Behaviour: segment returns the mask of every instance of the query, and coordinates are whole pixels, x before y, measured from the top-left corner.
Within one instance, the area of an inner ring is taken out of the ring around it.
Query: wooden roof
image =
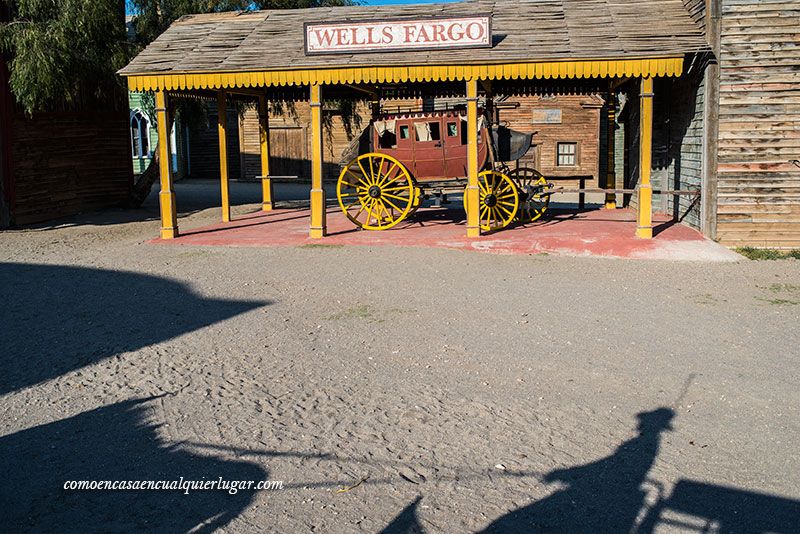
[[[681,0],[471,0],[459,3],[391,6],[363,6],[193,15],[180,18],[119,73],[128,76],[286,71],[298,69],[340,69],[437,65],[482,65],[589,60],[635,60],[651,58],[681,58],[687,53],[706,51],[708,47],[701,30],[692,19]],[[306,56],[304,52],[304,22],[334,22],[485,14],[493,14],[494,45],[491,49],[447,50]]]

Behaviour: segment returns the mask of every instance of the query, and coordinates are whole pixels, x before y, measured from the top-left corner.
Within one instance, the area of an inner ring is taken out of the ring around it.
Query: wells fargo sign
[[[375,22],[321,23],[306,23],[305,28],[305,38],[306,54],[366,53],[365,52],[454,48],[477,48],[492,47],[491,19],[488,15],[472,17],[426,19],[414,20],[395,20]]]

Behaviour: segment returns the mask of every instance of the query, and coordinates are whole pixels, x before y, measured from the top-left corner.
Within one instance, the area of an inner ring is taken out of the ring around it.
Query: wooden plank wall
[[[128,124],[129,113],[125,110],[117,112],[78,112],[41,114],[28,117],[21,113],[14,115],[12,153],[15,198],[14,209],[14,224],[27,224],[61,217],[87,210],[97,209],[121,203],[127,198],[132,182],[130,139]]]
[[[653,159],[653,185],[655,189],[678,190],[700,190],[704,169],[703,139],[704,129],[704,103],[705,93],[702,58],[696,58],[689,65],[685,74],[680,78],[658,80],[656,84]],[[654,208],[698,229],[701,225],[701,205],[698,197],[686,196],[654,195]]]
[[[192,178],[215,180],[220,179],[217,123],[218,119],[216,101],[208,104],[207,124],[190,128],[189,137],[189,166]],[[226,118],[226,134],[229,159],[229,177],[236,178],[240,176],[240,160],[237,156],[239,152],[238,114],[235,107],[229,103]]]
[[[722,0],[720,82],[717,237],[725,244],[731,246],[745,245],[767,247],[800,248],[800,169],[789,160],[800,160],[800,4],[795,0]]]
[[[0,228],[8,227],[11,223],[11,207],[13,200],[11,176],[12,172],[10,159],[11,155],[11,141],[10,143],[12,116],[12,102],[8,80],[8,72],[5,59],[0,56]],[[2,7],[0,7],[0,15],[2,15]]]
[[[556,95],[552,96],[513,96],[502,104],[520,104],[517,108],[502,107],[499,111],[499,119],[513,129],[523,132],[536,132],[533,140],[534,146],[522,161],[519,165],[533,167],[550,179],[557,179],[572,176],[592,176],[592,183],[585,183],[586,187],[599,187],[600,139],[600,128],[601,110],[605,101],[598,95]],[[557,146],[559,142],[574,142],[578,144],[577,166],[572,167],[558,167],[557,162]],[[561,122],[553,124],[534,123],[534,110],[561,110]],[[559,181],[559,185],[572,187],[580,185],[577,181]]]

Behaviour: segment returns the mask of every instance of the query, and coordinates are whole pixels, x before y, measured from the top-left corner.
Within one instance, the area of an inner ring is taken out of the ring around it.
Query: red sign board
[[[489,48],[492,44],[491,17],[487,16],[363,22],[328,23],[306,23],[305,28],[306,55],[420,50],[466,48]]]

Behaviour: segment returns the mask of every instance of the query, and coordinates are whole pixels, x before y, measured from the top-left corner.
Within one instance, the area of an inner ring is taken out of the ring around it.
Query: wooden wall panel
[[[102,113],[54,113],[37,115],[30,117],[20,114],[14,116],[12,156],[15,189],[14,220],[15,224],[29,224],[121,203],[127,198],[132,182],[131,158],[127,111]]]
[[[220,179],[217,122],[217,109],[215,101],[208,104],[208,123],[202,127],[190,128],[189,137],[189,160],[190,178],[195,178],[216,180]],[[229,177],[235,179],[241,175],[239,152],[239,119],[235,107],[229,104],[226,117],[226,132],[229,166]]]
[[[592,176],[591,181],[586,183],[586,187],[599,187],[600,157],[600,123],[601,111],[605,101],[598,95],[559,95],[557,96],[526,96],[512,97],[503,102],[503,106],[499,111],[499,119],[513,129],[524,132],[536,132],[533,141],[534,146],[525,158],[519,162],[521,166],[529,166],[538,170],[549,179],[557,179],[572,176]],[[574,142],[578,144],[578,164],[573,167],[557,166],[557,146],[558,142]],[[540,119],[542,110],[560,110],[561,114],[560,122],[551,124],[543,124],[541,120],[534,121],[534,111],[538,112]],[[507,104],[520,104],[517,108],[506,107]],[[576,183],[567,182],[559,185],[580,185]]]
[[[724,244],[800,248],[800,168],[792,164],[791,160],[800,160],[800,2],[784,0],[723,0],[721,28],[718,193],[718,237]]]

